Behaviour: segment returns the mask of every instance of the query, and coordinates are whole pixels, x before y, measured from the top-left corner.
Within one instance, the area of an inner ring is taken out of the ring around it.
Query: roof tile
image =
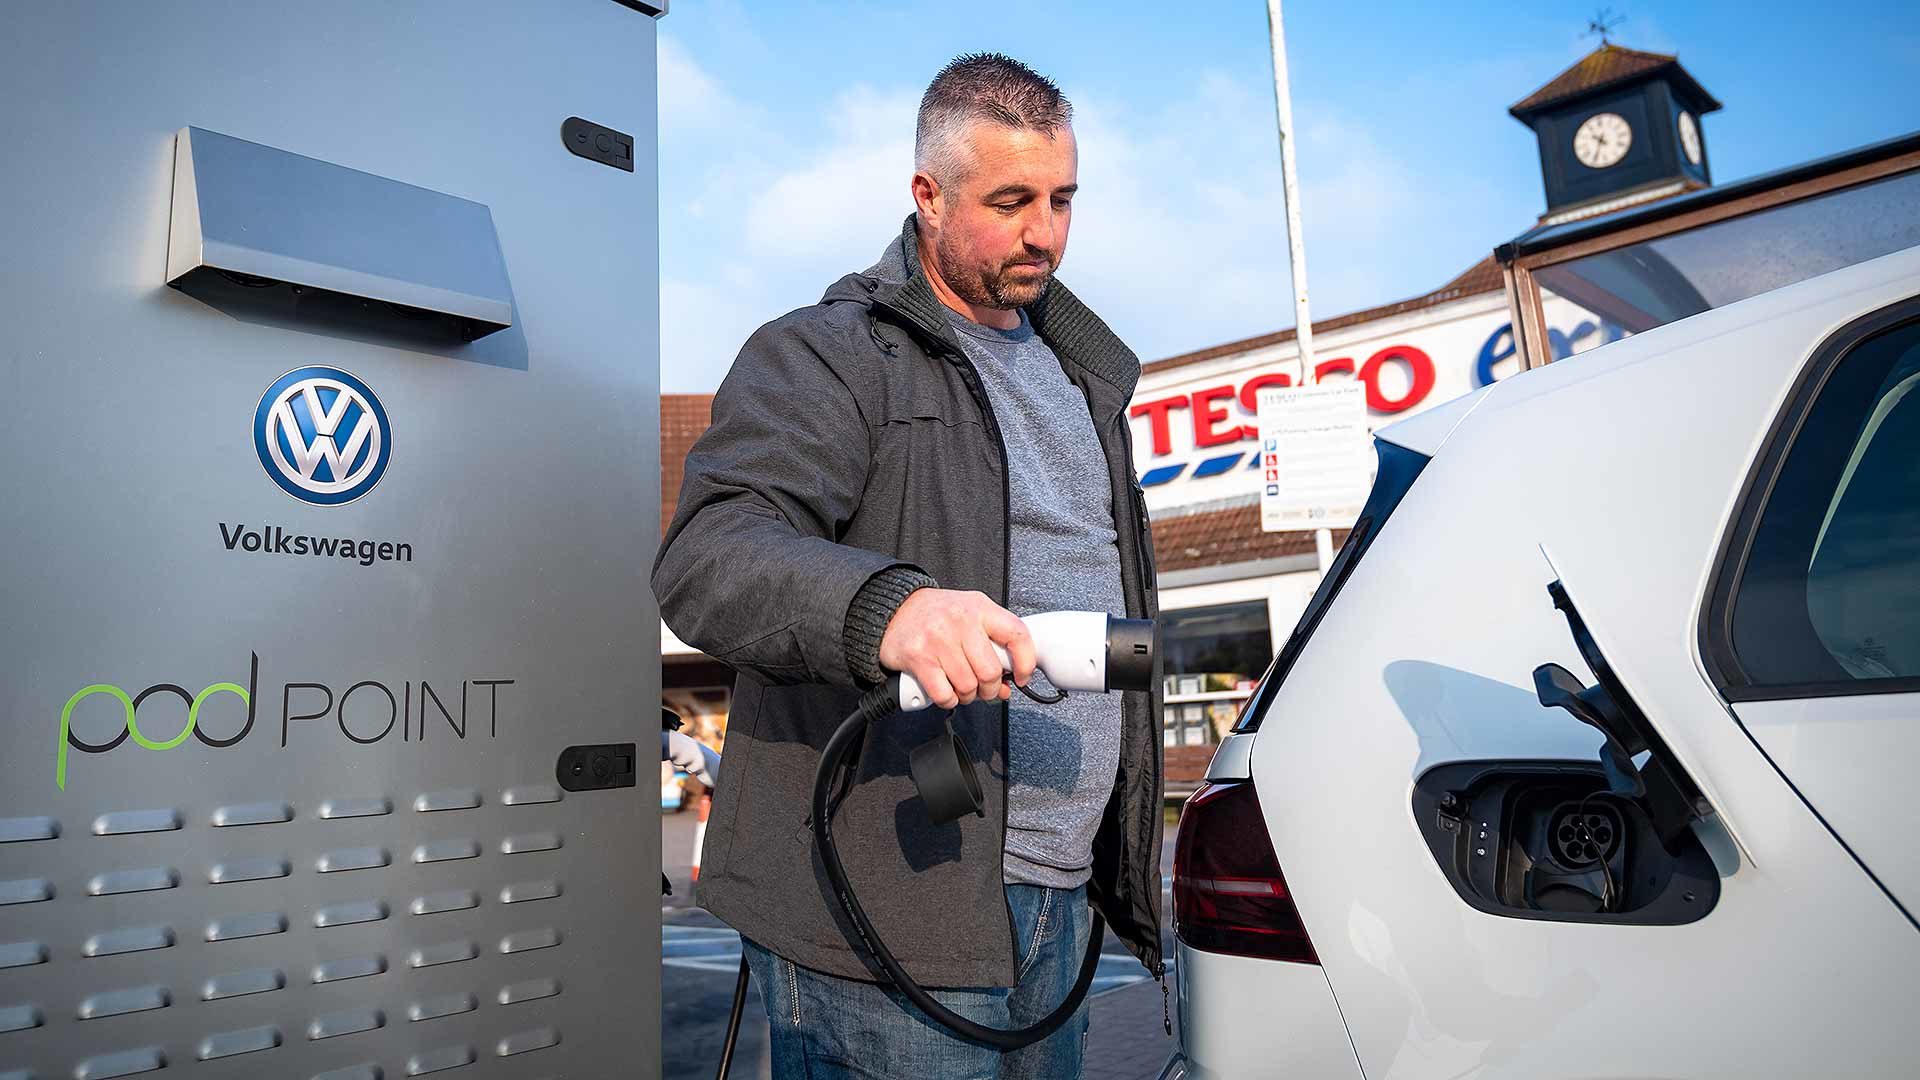
[[[1677,56],[1634,50],[1606,43],[1561,73],[1539,89],[1510,108],[1509,112],[1516,117],[1677,63]]]
[[[1313,532],[1265,532],[1261,529],[1259,504],[1255,502],[1229,508],[1155,519],[1152,523],[1155,557],[1159,573],[1314,553],[1315,543]],[[1347,530],[1334,530],[1335,550],[1345,541]]]

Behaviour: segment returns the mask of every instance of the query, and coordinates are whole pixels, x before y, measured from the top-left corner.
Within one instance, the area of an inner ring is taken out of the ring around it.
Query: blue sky
[[[1003,50],[1054,78],[1075,103],[1082,189],[1062,275],[1147,361],[1292,325],[1264,0],[1164,5],[1081,2],[1006,4],[685,0],[660,23],[663,390],[711,391],[755,326],[816,299],[831,280],[870,264],[909,210],[913,111],[928,79],[948,58],[970,50]],[[1435,289],[1533,221],[1544,207],[1534,135],[1504,111],[1597,45],[1581,35],[1595,4],[1563,2],[1522,5],[1290,3],[1286,15],[1312,301],[1316,320]],[[1673,54],[1726,108],[1702,119],[1716,180],[1723,182],[1920,129],[1920,23],[1894,3],[1765,4],[1617,4],[1616,44]]]

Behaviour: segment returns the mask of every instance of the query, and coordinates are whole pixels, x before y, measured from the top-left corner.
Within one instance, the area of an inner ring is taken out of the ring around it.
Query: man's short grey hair
[[[923,96],[916,124],[915,167],[943,185],[963,180],[971,149],[965,141],[968,126],[982,122],[1041,132],[1050,138],[1071,123],[1072,107],[1055,83],[1019,61],[998,53],[972,53],[959,56],[940,70]]]

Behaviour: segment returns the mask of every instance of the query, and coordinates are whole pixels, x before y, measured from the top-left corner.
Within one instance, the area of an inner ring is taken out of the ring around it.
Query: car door
[[[1705,624],[1704,651],[1741,725],[1795,789],[1910,919],[1920,901],[1920,807],[1910,793],[1912,764],[1920,758],[1920,301],[1908,301],[1872,314],[1835,334],[1810,364],[1749,487]]]

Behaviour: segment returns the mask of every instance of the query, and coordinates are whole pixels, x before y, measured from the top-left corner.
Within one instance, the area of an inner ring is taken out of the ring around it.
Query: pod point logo
[[[391,454],[391,430],[385,410],[369,386],[352,374],[334,367],[310,366],[289,371],[274,382],[260,398],[253,424],[254,443],[262,465],[276,484],[294,498],[315,505],[329,506],[349,503],[368,493],[384,475]]]
[[[335,727],[349,744],[357,746],[415,744],[424,749],[430,740],[438,745],[497,738],[502,715],[501,688],[516,686],[516,679],[467,677],[457,681],[442,678],[364,679],[346,685],[336,681],[284,681],[261,697],[261,662],[257,653],[250,653],[245,682],[215,681],[194,694],[185,684],[160,682],[133,693],[117,685],[101,682],[86,684],[69,697],[60,711],[54,782],[62,791],[68,789],[70,749],[94,756],[111,752],[129,740],[150,751],[170,751],[194,739],[211,750],[236,746],[254,732],[258,710],[270,713],[277,696],[280,716],[279,748],[338,756],[339,748],[327,748],[310,724]],[[184,724],[171,736],[155,737],[174,723],[165,715],[156,720],[152,711],[166,708],[168,698],[178,699],[173,716],[184,706]],[[212,725],[232,734],[214,735],[202,713],[209,708],[215,713]],[[163,699],[159,705],[147,704],[154,697]],[[259,767],[257,757],[245,767]]]

